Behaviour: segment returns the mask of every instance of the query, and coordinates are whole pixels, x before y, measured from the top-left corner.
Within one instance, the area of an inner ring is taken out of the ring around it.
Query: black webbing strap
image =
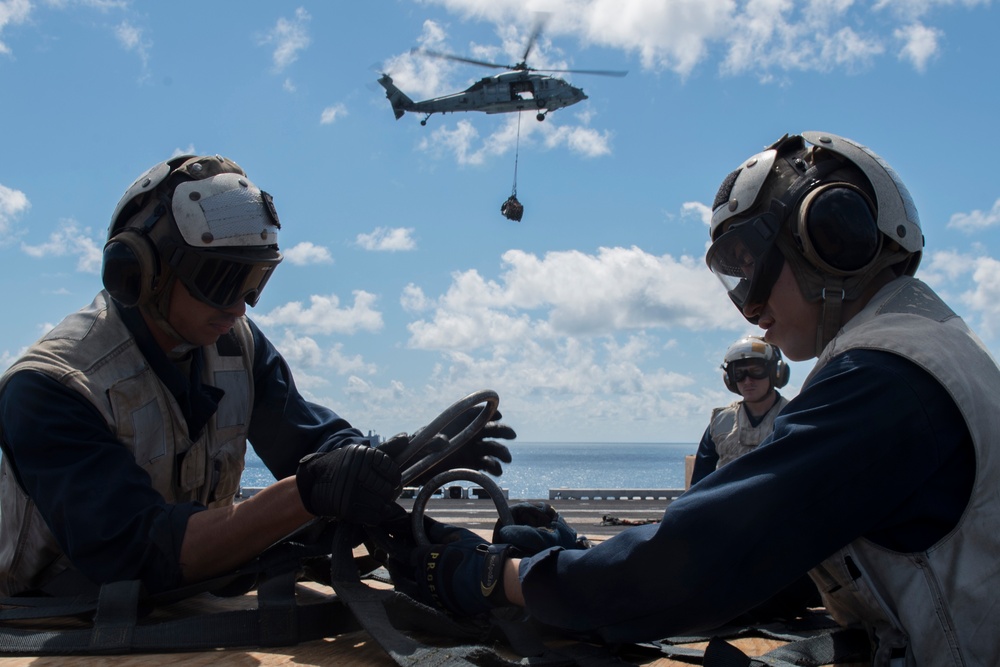
[[[500,657],[490,648],[476,644],[451,647],[441,647],[422,644],[399,630],[390,619],[389,610],[410,607],[407,596],[384,589],[376,589],[361,583],[352,553],[355,533],[354,528],[345,524],[334,534],[331,563],[331,583],[336,593],[346,604],[355,617],[374,640],[397,664],[406,667],[449,665],[518,665]],[[435,630],[450,632],[459,631],[458,625],[437,612],[419,605],[419,614],[425,621],[434,615],[444,622]]]
[[[99,653],[112,653],[127,652],[132,645],[138,614],[138,609],[141,586],[139,581],[132,580],[110,584],[101,588],[89,645],[90,652]]]
[[[513,608],[494,609],[488,623],[460,621],[394,590],[372,588],[361,582],[357,568],[358,559],[352,558],[352,545],[361,541],[352,527],[345,525],[334,536],[331,563],[331,585],[375,642],[401,667],[414,667],[428,665],[485,665],[491,667],[620,667],[633,664],[615,657],[607,645],[595,644],[559,636],[549,645],[544,641],[542,628],[521,611]],[[403,630],[464,642],[460,645],[442,646],[424,644],[403,632]],[[498,641],[511,649],[505,655],[515,654],[521,658],[508,658],[497,650]]]
[[[859,629],[841,629],[831,632],[800,640],[777,648],[754,659],[770,667],[830,665],[848,663],[868,663],[871,659],[871,646],[867,633]]]
[[[759,656],[750,657],[720,636],[711,637],[705,650],[688,648],[665,642],[657,642],[668,657],[700,663],[705,667],[818,667],[824,665],[866,663],[871,659],[870,646],[867,634],[858,629],[838,628],[799,638]],[[775,638],[773,633],[751,632],[742,636],[768,636]],[[787,639],[790,635],[785,634],[781,638]]]
[[[357,630],[361,627],[340,600],[331,595],[321,595],[318,601],[300,602],[296,595],[296,583],[304,557],[315,557],[316,546],[296,542],[277,545],[241,571],[153,597],[144,597],[139,581],[115,582],[102,586],[96,599],[84,597],[66,598],[7,598],[0,601],[6,608],[0,610],[0,655],[101,655],[127,653],[155,653],[237,648],[286,646]],[[256,598],[256,608],[194,614],[180,619],[156,620],[147,614],[156,605],[166,605],[241,580],[259,582]],[[53,629],[26,626],[26,622],[43,619],[75,619],[77,624]]]

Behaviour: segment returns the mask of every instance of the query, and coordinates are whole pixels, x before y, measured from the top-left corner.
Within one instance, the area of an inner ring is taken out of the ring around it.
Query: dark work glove
[[[297,487],[306,510],[317,516],[335,518],[352,523],[377,524],[394,510],[394,502],[402,491],[400,470],[390,456],[379,450],[366,445],[350,444],[328,452],[317,452],[301,459],[296,475]]]
[[[493,545],[467,529],[440,523],[425,517],[425,525],[431,546],[416,546],[407,529],[388,538],[391,544],[387,565],[396,589],[423,603],[463,616],[475,616],[485,614],[495,607],[508,605],[503,586],[503,567],[508,557],[509,545]]]
[[[504,527],[498,521],[494,529],[493,539],[494,543],[511,545],[513,549],[512,556],[517,557],[531,556],[551,547],[561,547],[565,549],[578,549],[589,548],[590,544],[586,538],[578,536],[576,530],[569,526],[550,504],[543,502],[533,503],[521,502],[510,507],[515,523]]]
[[[503,475],[501,463],[510,463],[513,457],[507,446],[493,439],[513,440],[517,436],[513,428],[499,421],[503,417],[498,410],[489,421],[465,445],[410,483],[415,486],[421,486],[437,473],[458,468],[464,468],[483,471],[495,476]],[[481,406],[475,406],[464,411],[442,430],[439,437],[433,438],[418,455],[418,459],[442,450],[448,445],[447,439],[451,439],[472,423],[482,410]],[[414,459],[409,465],[416,463]]]

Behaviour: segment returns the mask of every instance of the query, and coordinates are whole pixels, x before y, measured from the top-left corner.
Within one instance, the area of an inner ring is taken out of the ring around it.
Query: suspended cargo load
[[[520,223],[523,215],[524,209],[523,205],[519,202],[515,195],[512,194],[501,206],[501,213],[507,218]]]

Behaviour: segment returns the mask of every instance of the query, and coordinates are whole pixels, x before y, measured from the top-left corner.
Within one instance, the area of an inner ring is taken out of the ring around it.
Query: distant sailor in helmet
[[[724,385],[731,391],[741,396],[741,400],[713,410],[710,422],[698,446],[691,482],[695,484],[714,470],[755,449],[772,430],[775,417],[788,402],[777,390],[785,386],[789,378],[789,369],[783,360],[779,349],[758,337],[746,336],[734,342],[727,350],[722,364]]]
[[[431,570],[421,551],[410,562],[449,600],[475,598],[484,578],[476,559],[503,573],[495,588],[505,592],[487,603],[523,605],[542,624],[598,634],[610,642],[639,641],[705,631],[748,611],[808,571],[833,617],[871,641],[872,664],[883,666],[1000,665],[1000,607],[995,598],[1000,586],[1000,456],[996,441],[1000,428],[1000,368],[979,339],[936,293],[914,276],[924,245],[914,202],[896,172],[868,147],[831,133],[807,132],[785,137],[743,161],[722,183],[714,202],[707,262],[747,320],[764,329],[764,339],[793,361],[819,358],[800,390],[775,419],[773,433],[754,450],[711,473],[670,505],[657,526],[631,527],[589,550],[551,549],[526,558],[509,558],[500,569],[490,555],[470,548],[461,553],[463,568]],[[444,544],[427,551],[448,560],[458,548]]]
[[[392,511],[400,489],[400,470],[389,453],[368,446],[367,438],[329,408],[306,401],[297,390],[286,362],[245,312],[256,303],[282,257],[276,240],[281,225],[270,195],[258,188],[238,165],[225,157],[183,155],[151,167],[127,190],[113,213],[103,257],[103,289],[87,307],[67,317],[16,361],[0,380],[0,596],[37,592],[64,595],[92,594],[98,584],[138,579],[148,592],[160,592],[232,570],[317,515],[358,523],[375,523]],[[242,503],[234,505],[249,443],[278,481]],[[479,458],[462,462],[499,473],[499,460],[511,460],[504,446],[481,441],[487,424],[473,448]]]

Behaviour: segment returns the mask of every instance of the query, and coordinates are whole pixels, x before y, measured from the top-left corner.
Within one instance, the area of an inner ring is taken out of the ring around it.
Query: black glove
[[[400,470],[390,456],[379,450],[365,445],[351,444],[328,452],[317,452],[301,459],[296,475],[297,487],[306,510],[317,516],[334,518],[353,523],[376,524],[393,512],[395,500],[402,491]]]
[[[507,446],[492,439],[514,440],[517,433],[509,426],[500,422],[502,415],[498,410],[493,416],[473,437],[470,441],[414,480],[408,483],[414,486],[421,486],[437,473],[458,468],[464,468],[484,471],[495,476],[503,475],[501,463],[510,463],[513,457]],[[475,406],[466,410],[440,431],[439,436],[432,439],[418,454],[418,459],[408,462],[412,466],[418,460],[441,451],[448,445],[448,441],[472,423],[482,410],[481,406]],[[380,447],[384,449],[391,440]]]
[[[578,537],[576,530],[569,526],[550,504],[543,502],[533,503],[521,502],[510,507],[515,523],[511,525],[504,526],[498,521],[494,528],[493,542],[499,544],[510,544],[513,549],[511,556],[516,557],[530,556],[552,547],[561,547],[565,549],[581,549],[590,547],[589,541],[584,537]]]
[[[408,527],[390,536],[389,541],[387,566],[396,589],[427,605],[437,607],[461,616],[476,616],[485,614],[495,607],[510,605],[504,593],[503,567],[508,557],[509,545],[493,545],[469,530],[435,521],[425,516],[425,527],[431,546],[416,546]]]

